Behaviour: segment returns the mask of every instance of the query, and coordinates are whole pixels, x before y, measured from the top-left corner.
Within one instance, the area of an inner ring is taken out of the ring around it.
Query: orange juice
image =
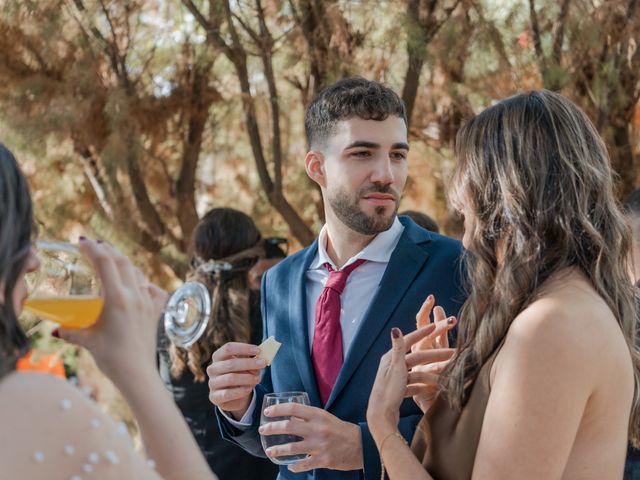
[[[49,298],[28,298],[25,303],[24,307],[32,313],[41,317],[55,322],[66,328],[84,328],[93,325],[98,319],[103,307],[103,299],[99,297],[89,296],[73,296],[69,297]]]

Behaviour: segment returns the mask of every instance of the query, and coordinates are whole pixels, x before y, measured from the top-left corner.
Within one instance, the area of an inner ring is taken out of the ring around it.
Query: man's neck
[[[326,231],[327,237],[326,251],[329,257],[338,268],[342,268],[349,259],[364,249],[378,235],[363,235],[349,228],[336,218],[331,218],[327,215]]]

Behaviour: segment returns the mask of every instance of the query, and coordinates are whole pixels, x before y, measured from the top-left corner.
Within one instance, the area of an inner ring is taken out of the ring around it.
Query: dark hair
[[[195,228],[192,239],[192,256],[191,269],[186,277],[190,280],[196,280],[205,284],[211,293],[212,306],[210,320],[204,333],[196,343],[185,349],[171,345],[170,352],[172,363],[171,371],[174,377],[179,377],[187,366],[198,382],[206,379],[205,368],[215,350],[224,344],[231,341],[247,343],[251,340],[250,295],[247,273],[263,253],[254,252],[254,247],[262,252],[261,235],[253,220],[245,214],[232,208],[215,208],[206,213]],[[208,271],[199,267],[211,260],[228,261],[231,270]],[[245,256],[241,254],[245,251],[249,253]]]
[[[4,145],[0,143],[0,280],[4,289],[4,301],[0,308],[0,377],[13,370],[17,361],[28,349],[29,343],[26,335],[20,326],[13,303],[13,293],[19,277],[25,267],[30,252],[33,220],[31,198],[26,180],[19,168],[16,160],[12,154]]]
[[[471,283],[470,295],[460,311],[459,333],[456,355],[444,370],[441,380],[452,405],[458,407],[462,405],[481,368],[504,339],[514,318],[536,300],[545,281],[569,267],[577,268],[590,280],[595,290],[612,311],[624,336],[633,363],[635,390],[629,427],[629,439],[636,445],[640,445],[640,354],[637,343],[634,289],[629,279],[630,236],[625,220],[615,198],[613,176],[606,147],[590,120],[576,105],[560,94],[543,90],[521,94],[501,101],[474,117],[459,131],[456,141],[457,165],[452,186],[448,191],[453,207],[469,215],[467,237],[468,270]]]
[[[282,249],[281,244],[287,245],[289,241],[285,238],[277,237],[268,237],[264,239],[264,258],[267,259],[280,258],[284,258],[287,256],[286,251]]]
[[[437,222],[433,218],[428,215],[424,213],[412,210],[408,210],[403,212],[399,213],[399,215],[404,215],[410,217],[416,224],[425,229],[432,232],[439,233],[439,228]]]
[[[341,80],[325,88],[313,99],[306,112],[305,119],[305,129],[308,145],[312,148],[318,148],[334,130],[337,122],[354,117],[370,120],[382,121],[391,115],[401,117],[407,125],[406,107],[399,96],[391,89],[378,82],[365,79],[361,77],[349,77]]]
[[[624,209],[626,213],[632,215],[636,217],[640,217],[640,187],[631,192],[624,202]]]

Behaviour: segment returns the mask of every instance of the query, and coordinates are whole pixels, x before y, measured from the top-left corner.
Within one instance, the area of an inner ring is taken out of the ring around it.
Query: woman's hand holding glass
[[[155,349],[157,322],[166,304],[167,294],[157,286],[148,282],[140,270],[135,267],[126,257],[108,244],[83,239],[79,242],[78,249],[92,264],[101,282],[103,306],[99,320],[89,327],[80,329],[74,328],[60,328],[59,333],[61,338],[87,348],[92,354],[98,365],[107,375],[116,377],[120,374],[125,374],[137,366],[155,370]]]
[[[25,308],[42,318],[56,322],[65,329],[81,329],[90,327],[98,321],[104,306],[100,279],[88,258],[83,254],[84,250],[75,245],[61,242],[38,241],[36,248],[41,268],[27,276],[31,296],[25,301]],[[211,312],[211,298],[207,287],[199,282],[191,281],[185,283],[175,291],[164,307],[164,324],[167,335],[178,346],[186,348],[198,340],[206,328]],[[142,273],[131,265],[138,277],[142,277]]]

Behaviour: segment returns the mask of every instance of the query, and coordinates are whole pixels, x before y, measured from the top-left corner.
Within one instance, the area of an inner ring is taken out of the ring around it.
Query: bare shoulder
[[[81,478],[94,472],[104,479],[137,478],[146,479],[158,479],[158,475],[147,467],[144,460],[136,453],[126,431],[101,410],[98,405],[69,383],[48,375],[36,373],[13,373],[0,381],[0,421],[3,426],[3,436],[6,440],[0,450],[0,464],[11,473],[10,478],[51,478],[52,470],[62,478]]]
[[[599,365],[606,367],[618,362],[628,360],[628,350],[621,330],[612,312],[604,300],[583,275],[575,272],[569,272],[564,275],[549,281],[543,288],[539,297],[515,318],[506,337],[504,348],[499,355],[509,357],[518,356],[527,361],[535,361],[557,369],[563,366],[575,372],[595,373],[594,369],[585,369],[583,365]]]
[[[576,273],[568,273],[560,277],[552,280],[543,286],[541,293],[537,299],[517,316],[512,325],[509,334],[521,341],[534,340],[543,340],[551,342],[554,347],[557,341],[566,346],[568,341],[573,338],[586,347],[594,347],[611,339],[621,333],[614,315],[606,303],[585,277]]]

